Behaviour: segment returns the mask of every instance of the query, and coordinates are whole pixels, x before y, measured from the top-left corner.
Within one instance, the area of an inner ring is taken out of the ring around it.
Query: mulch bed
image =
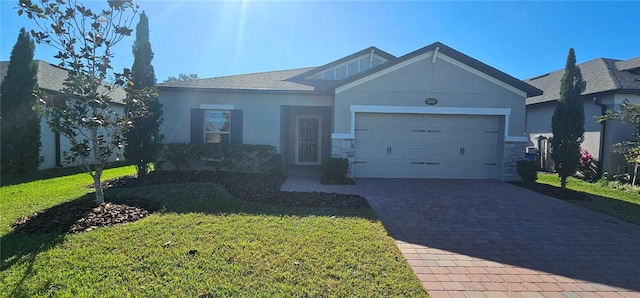
[[[99,227],[111,226],[115,225],[139,220],[160,209],[159,203],[148,199],[130,197],[124,198],[115,198],[97,206],[93,199],[81,199],[67,202],[33,214],[23,217],[19,219],[11,225],[16,231],[21,232],[34,234],[53,233],[66,233],[70,234],[93,230]]]
[[[279,190],[287,177],[282,176],[205,171],[201,172],[179,171],[157,171],[140,178],[133,176],[126,176],[102,182],[105,188],[122,187],[135,187],[174,183],[204,182],[220,184],[237,198],[247,201],[284,206],[307,207],[364,208],[370,207],[365,198],[355,195],[324,193],[283,192]],[[11,225],[16,231],[35,234],[50,233],[76,233],[93,230],[99,227],[110,226],[139,220],[160,209],[160,203],[149,199],[132,197],[112,198],[97,207],[92,196],[64,203],[19,219]]]
[[[281,192],[280,189],[286,178],[286,176],[238,173],[203,171],[154,171],[144,177],[138,178],[130,176],[118,178],[106,182],[105,187],[133,187],[172,183],[207,182],[220,184],[228,190],[234,197],[247,201],[283,206],[306,207],[370,208],[366,200],[361,196],[345,194],[311,192]]]
[[[536,192],[540,193],[563,200],[572,201],[580,200],[583,201],[591,200],[592,199],[583,193],[574,190],[568,189],[562,189],[562,188],[546,184],[536,183],[514,182],[509,182],[518,186],[532,190]]]
[[[347,177],[337,178],[322,176],[321,179],[321,184],[326,185],[355,185],[355,183],[354,179]]]

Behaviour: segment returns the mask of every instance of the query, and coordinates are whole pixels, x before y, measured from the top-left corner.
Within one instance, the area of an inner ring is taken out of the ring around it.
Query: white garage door
[[[489,179],[498,179],[498,141],[500,133],[499,118],[494,116],[448,115],[388,114],[366,113],[356,113],[355,140],[355,152],[353,168],[353,176],[358,177],[430,178]]]

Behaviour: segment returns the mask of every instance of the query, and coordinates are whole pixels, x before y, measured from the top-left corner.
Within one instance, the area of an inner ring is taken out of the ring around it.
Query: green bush
[[[517,174],[521,177],[524,182],[531,183],[535,182],[537,179],[537,173],[539,169],[538,161],[521,160],[517,162]]]
[[[266,145],[232,144],[199,144],[177,143],[168,143],[162,145],[160,152],[160,158],[155,164],[158,169],[163,170],[180,170],[184,169],[195,170],[229,171],[236,172],[254,172],[274,174],[284,174],[284,163],[282,158],[277,152],[274,146]]]
[[[324,177],[336,179],[342,179],[347,177],[349,166],[349,162],[347,158],[328,158],[323,161],[322,166],[322,173]]]

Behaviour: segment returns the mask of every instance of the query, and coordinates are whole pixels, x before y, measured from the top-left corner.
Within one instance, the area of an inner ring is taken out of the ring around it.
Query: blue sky
[[[520,79],[524,79],[563,68],[569,47],[575,47],[578,63],[600,57],[624,59],[640,56],[640,1],[614,2],[506,2],[502,1],[446,2],[290,1],[284,2],[262,1],[141,1],[137,2],[149,17],[151,34],[150,38],[155,55],[153,62],[159,82],[177,73],[197,73],[200,78],[322,65],[370,46],[375,46],[396,56],[400,56],[438,41]],[[20,27],[34,28],[34,24],[24,16],[18,17],[15,8],[17,1],[2,0],[0,8],[1,18],[0,60],[8,60]],[[115,50],[115,66],[118,70],[132,65],[131,47],[134,37],[122,41]],[[35,58],[55,62],[53,50],[44,45],[37,45]],[[97,1],[86,1],[98,6]]]

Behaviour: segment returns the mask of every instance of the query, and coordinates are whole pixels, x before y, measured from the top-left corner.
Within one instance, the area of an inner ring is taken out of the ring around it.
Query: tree
[[[179,77],[170,76],[163,82],[169,82],[188,81],[195,80],[199,79],[198,75],[193,73],[191,74],[187,74],[181,73],[177,76]]]
[[[552,119],[552,130],[553,136],[550,141],[551,147],[551,155],[556,165],[556,170],[560,176],[562,188],[566,188],[566,178],[574,174],[578,168],[580,157],[580,146],[584,139],[584,107],[581,95],[586,87],[586,82],[584,82],[580,69],[576,64],[576,59],[574,50],[572,47],[569,51],[565,68],[565,72],[561,80],[560,95]]]
[[[23,27],[19,33],[17,41],[12,50],[6,76],[3,81],[0,90],[0,100],[1,112],[0,131],[1,173],[18,174],[23,174],[36,171],[40,162],[40,118],[37,112],[32,109],[37,101],[33,94],[37,88],[37,64],[33,61],[35,45]]]
[[[136,40],[134,41],[133,50],[134,60],[131,71],[131,75],[134,83],[133,89],[140,90],[146,89],[145,93],[152,94],[144,103],[147,110],[147,115],[132,120],[132,126],[125,135],[126,143],[124,154],[125,158],[134,162],[136,166],[137,172],[139,177],[146,175],[149,169],[149,164],[154,161],[158,156],[158,146],[161,140],[160,127],[162,120],[162,104],[157,100],[156,80],[154,69],[151,63],[153,56],[149,37],[148,19],[144,11],[140,15],[140,20],[136,27]],[[135,107],[131,101],[127,106],[127,111]]]
[[[632,183],[635,184],[640,156],[640,104],[631,104],[628,99],[625,99],[621,105],[619,111],[607,110],[606,114],[600,117],[597,121],[601,122],[610,120],[622,122],[633,126],[634,132],[629,140],[614,144],[611,148],[613,153],[624,154],[626,162],[635,164],[634,171],[634,175]]]
[[[19,0],[18,16],[24,14],[35,22],[40,31],[31,30],[31,34],[39,44],[43,43],[53,47],[59,51],[54,57],[60,60],[60,66],[69,70],[59,96],[49,98],[43,92],[38,93],[39,109],[52,129],[68,139],[71,144],[70,152],[63,152],[66,162],[76,163],[93,178],[97,204],[104,203],[104,195],[101,183],[101,177],[104,167],[109,164],[109,160],[122,145],[124,132],[133,117],[141,115],[144,111],[140,109],[140,94],[135,94],[131,87],[128,69],[121,73],[113,73],[111,62],[114,57],[112,50],[115,45],[132,32],[129,27],[137,13],[138,7],[130,0],[108,0],[108,8],[95,12],[75,0],[61,1],[39,0],[40,6],[31,0]],[[137,104],[135,110],[131,110],[128,114],[118,113],[113,109],[114,96],[123,89],[136,95],[125,98],[125,102],[130,99]],[[106,79],[113,74],[112,84],[105,83]]]

